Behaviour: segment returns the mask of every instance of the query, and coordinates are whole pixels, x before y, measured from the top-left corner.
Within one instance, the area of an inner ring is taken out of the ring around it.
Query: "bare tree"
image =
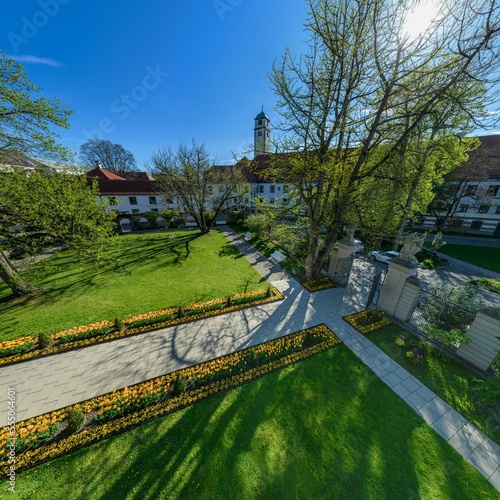
[[[284,152],[293,152],[288,161],[278,160],[274,169],[278,176],[287,175],[287,179],[295,184],[309,212],[309,245],[306,263],[306,276],[310,278],[318,275],[344,224],[356,219],[356,206],[363,202],[367,185],[392,174],[387,166],[396,162],[405,143],[411,140],[421,121],[440,112],[444,105],[452,103],[468,120],[477,125],[496,115],[485,113],[485,107],[495,101],[495,96],[487,92],[494,80],[490,77],[497,64],[500,25],[497,0],[465,0],[445,1],[437,18],[419,38],[413,39],[403,30],[407,13],[417,2],[412,0],[395,2],[388,0],[308,0],[310,12],[306,27],[311,35],[308,54],[296,59],[287,49],[281,63],[274,66],[270,77],[272,86],[279,98],[277,109],[283,119],[279,149]],[[323,225],[327,230],[324,236],[319,233]]]
[[[118,175],[122,175],[128,172],[136,171],[136,161],[132,153],[124,149],[121,145],[112,143],[110,141],[98,139],[91,139],[80,146],[80,151],[79,156],[84,165],[94,169],[96,161],[99,161],[102,167]]]
[[[194,140],[192,146],[180,145],[174,149],[170,147],[161,149],[152,155],[150,163],[150,168],[157,181],[161,191],[168,198],[177,197],[181,204],[181,208],[195,219],[203,234],[208,233],[214,220],[221,212],[232,209],[241,203],[241,196],[245,190],[241,169],[236,166],[216,166],[211,156],[203,144],[197,144]]]

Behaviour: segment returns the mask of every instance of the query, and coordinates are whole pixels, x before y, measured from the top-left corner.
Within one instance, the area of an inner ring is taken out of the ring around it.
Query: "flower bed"
[[[500,294],[500,278],[490,278],[482,277],[482,278],[470,280],[466,283],[475,286],[480,287],[490,292]]]
[[[116,329],[113,322],[105,320],[98,323],[71,328],[54,334],[50,346],[43,348],[39,347],[37,338],[28,336],[10,341],[0,342],[0,366],[27,360],[121,338],[175,325],[231,312],[250,307],[285,299],[277,288],[268,289],[239,294],[223,299],[216,299],[202,303],[193,304],[184,308],[173,308],[150,312],[130,317],[122,321],[124,329]]]
[[[16,446],[16,470],[22,470],[96,442],[152,419],[156,418],[250,381],[341,344],[341,340],[325,325],[319,325],[283,337],[187,368],[68,407],[82,411],[85,416],[83,428],[75,433],[69,433],[66,409],[61,409],[17,423],[15,436],[11,436],[9,426],[0,429],[0,478],[5,476],[9,469],[8,460],[12,444]]]
[[[385,317],[384,313],[376,309],[367,309],[367,310],[345,316],[343,319],[360,333],[365,334],[372,332],[392,323],[390,320]]]
[[[309,292],[313,292],[326,289],[333,288],[334,285],[330,278],[324,276],[314,279],[312,279],[302,282],[302,286],[308,290]]]

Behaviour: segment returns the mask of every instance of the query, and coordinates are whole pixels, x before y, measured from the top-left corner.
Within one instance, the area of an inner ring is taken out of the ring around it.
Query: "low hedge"
[[[52,344],[48,347],[40,348],[36,337],[28,336],[9,341],[0,342],[0,366],[5,365],[88,346],[150,331],[202,319],[284,299],[282,293],[277,289],[273,288],[270,297],[267,290],[260,290],[236,295],[232,297],[232,306],[227,307],[227,299],[216,299],[207,302],[193,304],[184,308],[173,308],[141,314],[123,320],[123,328],[119,329],[115,328],[117,317],[113,322],[106,320],[88,325],[84,325],[59,332],[54,335]]]
[[[359,332],[363,334],[370,333],[392,323],[384,314],[382,311],[375,309],[367,309],[367,310],[344,316],[343,319],[345,321]]]
[[[16,472],[55,458],[96,442],[155,418],[162,416],[243,384],[339,345],[343,343],[326,325],[322,324],[196,365],[128,387],[61,409],[17,423],[15,439],[10,436],[8,426],[0,428],[0,478],[6,476],[10,467],[8,460],[12,442],[16,443],[15,468]],[[69,432],[67,415],[81,412],[85,415],[85,422],[80,432]],[[179,387],[175,382],[181,378],[186,382]]]

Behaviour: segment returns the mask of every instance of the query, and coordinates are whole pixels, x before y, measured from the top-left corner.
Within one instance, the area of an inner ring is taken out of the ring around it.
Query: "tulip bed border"
[[[172,308],[141,314],[123,320],[124,329],[116,330],[113,322],[106,320],[88,325],[76,327],[54,334],[52,343],[57,343],[42,349],[37,348],[38,340],[33,336],[27,336],[9,341],[0,342],[0,366],[12,364],[93,345],[111,341],[156,330],[232,312],[285,299],[278,289],[270,287],[267,291],[263,290],[239,294],[226,298],[216,299],[183,307]],[[12,349],[21,348],[26,347],[26,352],[17,353],[1,356],[2,351],[7,347]],[[258,298],[240,304],[236,303],[241,300],[251,299],[253,296]],[[64,338],[72,340],[58,343]]]
[[[321,277],[316,279],[312,279],[305,281],[301,283],[303,287],[310,292],[314,292],[327,289],[335,287],[330,278],[324,276]]]
[[[365,335],[392,323],[384,314],[383,312],[377,309],[367,309],[367,310],[351,314],[341,318],[363,335]]]
[[[321,324],[251,347],[162,376],[101,396],[16,423],[16,437],[23,437],[22,444],[38,441],[38,446],[16,452],[15,461],[16,472],[33,467],[137,426],[262,377],[273,372],[342,344],[342,340],[325,325]],[[0,429],[0,478],[7,476],[10,466],[8,462],[10,437],[8,425]],[[72,434],[68,433],[66,412],[69,408],[82,411],[85,417],[84,429]],[[122,414],[117,411],[115,416],[109,410],[132,398],[134,394],[147,403],[142,408]],[[176,389],[179,378],[193,382],[192,387],[186,386],[177,394]],[[103,421],[99,420],[106,409],[112,417]],[[255,366],[248,365],[251,359],[255,359]],[[218,377],[211,381],[211,376]]]

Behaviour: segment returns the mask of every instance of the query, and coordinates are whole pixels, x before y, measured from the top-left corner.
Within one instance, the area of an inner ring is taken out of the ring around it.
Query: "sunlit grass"
[[[417,366],[410,362],[406,356],[406,351],[410,349],[397,346],[394,341],[400,334],[405,335],[407,344],[411,344],[411,339],[418,340],[407,331],[396,325],[390,325],[370,334],[369,340],[376,345],[394,359],[403,367],[475,425],[497,442],[500,443],[500,433],[498,429],[490,429],[486,423],[483,415],[476,409],[472,394],[475,379],[481,380],[478,376],[474,374],[459,363],[443,354],[439,355],[438,350],[429,346],[424,353],[424,363]]]
[[[53,499],[150,498],[344,498],[355,499],[378,498],[403,499],[412,498],[435,499],[477,498],[486,499],[498,498],[494,489],[471,465],[466,462],[413,411],[345,347],[338,347],[246,385],[97,444],[18,475],[16,488],[19,498]],[[7,482],[1,481],[0,490],[7,488]]]
[[[233,294],[268,287],[249,263],[220,232],[214,231],[201,237],[198,231],[176,232],[174,238],[170,237],[172,233],[133,234],[119,237],[104,253],[104,261],[99,264],[84,264],[71,252],[62,252],[34,266],[25,273],[31,283],[44,289],[43,293],[29,299],[11,299],[8,287],[0,282],[0,340],[6,340],[43,331],[52,332],[105,319],[113,320],[115,316],[121,317],[173,306],[187,305]]]

